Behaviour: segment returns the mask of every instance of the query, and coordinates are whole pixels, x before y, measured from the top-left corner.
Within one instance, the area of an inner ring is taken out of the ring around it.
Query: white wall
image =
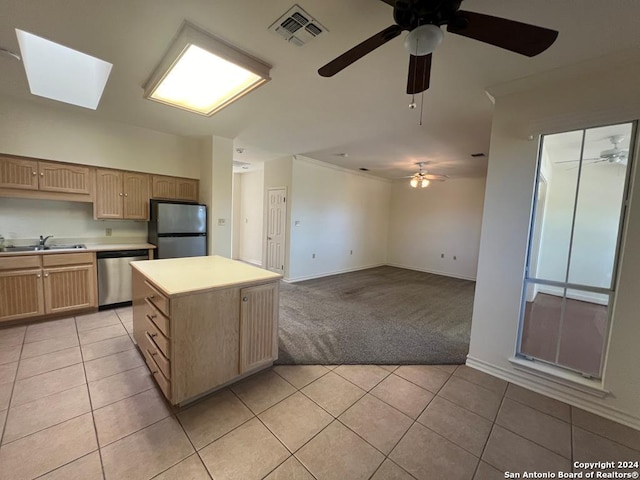
[[[557,375],[520,368],[510,360],[514,355],[517,339],[517,331],[536,166],[537,142],[528,140],[529,135],[565,131],[640,118],[640,61],[624,58],[620,63],[608,63],[603,60],[579,67],[589,71],[552,72],[528,84],[524,82],[492,90],[496,100],[492,132],[469,356],[468,364],[503,378],[597,413],[640,428],[640,383],[634,365],[640,364],[640,324],[637,319],[637,300],[640,296],[640,251],[637,247],[640,237],[640,181],[636,167],[633,196],[629,211],[629,222],[624,241],[618,288],[614,304],[608,357],[602,382],[582,380],[567,374],[567,379],[559,379]],[[585,392],[585,389],[608,393],[603,398]]]
[[[200,167],[199,163],[200,147],[198,140],[164,133],[120,123],[98,119],[90,112],[80,109],[76,112],[70,112],[67,108],[56,109],[0,96],[0,153],[4,153],[52,160],[130,170],[196,178],[200,178]]]
[[[200,146],[202,150],[201,160],[200,193],[200,201],[208,205],[208,255],[220,255],[228,258],[232,258],[232,244],[233,214],[232,210],[233,190],[233,140],[224,137],[212,136],[202,140]]]
[[[264,181],[264,169],[259,170],[236,174],[239,179],[238,183],[239,191],[238,202],[239,200],[239,211],[237,219],[238,223],[238,259],[261,266],[263,263],[263,239],[265,238],[263,229]]]
[[[238,173],[233,173],[232,188],[233,195],[232,202],[232,259],[237,260],[239,259],[240,243],[240,208],[241,198],[240,194],[241,184],[241,175]]]
[[[388,263],[396,266],[467,279],[475,279],[476,275],[485,184],[485,178],[473,179],[456,179],[443,182],[433,182],[425,189],[412,189],[407,181],[393,183],[391,191],[391,204],[390,211]]]
[[[292,185],[289,207],[291,211],[290,261],[289,280],[294,281],[322,276],[385,264],[386,260],[389,210],[391,187],[389,181],[353,172],[299,156],[293,160]]]

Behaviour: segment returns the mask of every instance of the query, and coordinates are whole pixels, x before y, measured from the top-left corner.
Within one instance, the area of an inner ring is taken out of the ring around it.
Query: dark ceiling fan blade
[[[376,34],[359,44],[322,67],[317,72],[324,77],[331,77],[377,48],[398,36],[404,30],[398,25],[393,25]]]
[[[558,36],[557,31],[511,20],[468,11],[461,10],[456,13],[455,18],[450,21],[447,27],[449,32],[484,42],[513,52],[532,57],[541,53],[552,45]]]
[[[432,54],[421,56],[410,55],[410,59],[407,86],[407,94],[416,94],[426,90],[429,88],[430,80],[430,72],[431,68]]]

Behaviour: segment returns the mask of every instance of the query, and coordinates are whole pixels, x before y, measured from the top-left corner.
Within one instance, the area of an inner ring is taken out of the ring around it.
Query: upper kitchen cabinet
[[[92,201],[92,185],[91,168],[86,166],[43,161],[32,159],[2,155],[0,159],[0,192],[5,196],[18,196],[30,198],[43,198],[82,201]]]
[[[164,176],[152,175],[152,198],[167,199],[189,201],[198,201],[198,189],[199,181],[194,179],[183,178]]]
[[[96,200],[94,204],[94,218],[99,219],[122,219],[149,220],[149,175],[140,173],[105,169],[96,169]]]

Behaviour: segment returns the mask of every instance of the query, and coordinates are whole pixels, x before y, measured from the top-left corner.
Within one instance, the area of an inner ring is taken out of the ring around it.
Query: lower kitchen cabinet
[[[97,279],[95,271],[95,253],[71,253],[63,254],[30,255],[0,258],[0,322],[19,319],[76,312],[97,307]]]
[[[0,322],[5,321],[42,316],[45,312],[43,282],[40,256],[27,257],[10,257],[0,258]]]
[[[256,280],[222,282],[222,286],[213,285],[207,288],[198,288],[192,292],[171,293],[154,281],[154,275],[146,275],[139,270],[142,263],[150,266],[150,262],[134,262],[133,267],[133,336],[158,385],[172,405],[180,405],[271,365],[279,354],[277,341],[279,276],[270,272]],[[181,277],[180,264],[194,263],[189,259],[175,259],[165,264],[174,276]],[[207,272],[220,267],[219,257],[209,257],[198,267]],[[151,269],[165,266],[151,262]],[[238,263],[224,258],[226,269],[229,262]],[[199,274],[190,269],[193,278]],[[217,276],[208,274],[213,280]],[[260,272],[266,272],[250,266]],[[232,275],[237,281],[238,275]]]
[[[97,307],[97,280],[95,258],[95,253],[82,252],[76,253],[42,255],[44,288],[45,314],[55,314]]]

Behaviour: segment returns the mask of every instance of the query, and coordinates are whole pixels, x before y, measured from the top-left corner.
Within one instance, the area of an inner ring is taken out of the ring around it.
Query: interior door
[[[286,206],[286,188],[268,189],[268,215],[267,238],[267,269],[284,275],[286,220],[287,215]]]

